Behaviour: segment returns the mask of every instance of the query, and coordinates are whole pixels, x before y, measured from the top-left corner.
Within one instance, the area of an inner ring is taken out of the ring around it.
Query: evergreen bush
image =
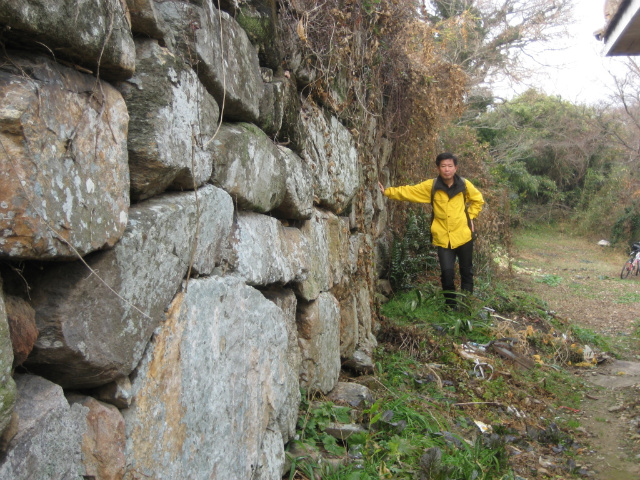
[[[407,218],[405,235],[401,236],[394,234],[393,244],[391,249],[390,270],[389,278],[393,288],[397,290],[404,290],[412,287],[416,279],[430,269],[437,267],[437,257],[430,241],[430,218],[423,209],[417,213],[410,209]]]

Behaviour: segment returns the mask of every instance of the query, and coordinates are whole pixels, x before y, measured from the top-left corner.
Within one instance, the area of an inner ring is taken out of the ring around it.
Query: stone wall
[[[294,435],[301,389],[328,393],[336,386],[342,365],[371,369],[374,341],[371,288],[375,274],[371,251],[386,222],[374,181],[389,152],[383,143],[357,141],[335,113],[302,94],[312,76],[291,28],[281,28],[276,0],[223,1],[199,0],[10,0],[0,2],[0,20],[5,46],[0,71],[0,345],[0,479],[155,478],[280,479],[284,466],[284,446]]]

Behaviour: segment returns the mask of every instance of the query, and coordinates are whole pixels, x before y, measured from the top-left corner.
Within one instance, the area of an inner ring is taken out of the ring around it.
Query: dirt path
[[[597,243],[547,230],[549,231],[528,232],[518,236],[515,242],[517,257],[514,268],[521,278],[526,279],[530,290],[545,299],[560,316],[600,334],[617,336],[631,335],[640,320],[640,277],[632,276],[625,280],[620,280],[620,272],[627,257],[623,252],[606,247],[599,247]]]
[[[622,252],[552,230],[541,230],[519,234],[515,241],[516,258],[514,264],[516,278],[522,288],[545,300],[557,316],[599,335],[605,336],[618,356],[591,370],[579,370],[586,383],[584,399],[576,418],[590,448],[577,460],[588,473],[588,477],[600,480],[640,480],[640,276],[621,280],[620,271],[627,256]]]

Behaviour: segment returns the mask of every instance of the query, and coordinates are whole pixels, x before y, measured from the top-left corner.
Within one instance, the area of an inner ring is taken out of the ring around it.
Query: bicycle
[[[620,275],[622,280],[626,278],[635,271],[636,277],[640,272],[640,242],[637,242],[632,245],[632,248],[629,259],[625,263],[623,267]]]

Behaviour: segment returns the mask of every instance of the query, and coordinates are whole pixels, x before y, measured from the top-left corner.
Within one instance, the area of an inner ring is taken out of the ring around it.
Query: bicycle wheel
[[[621,274],[621,279],[624,279],[628,277],[631,272],[634,268],[634,264],[633,259],[628,259],[625,263],[622,269]]]

